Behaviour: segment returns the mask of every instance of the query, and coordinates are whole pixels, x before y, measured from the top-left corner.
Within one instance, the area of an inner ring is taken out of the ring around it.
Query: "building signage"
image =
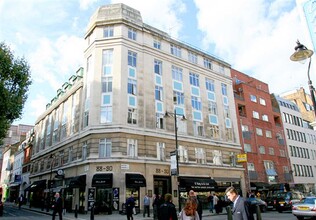
[[[121,164],[121,169],[124,170],[129,170],[129,164]]]
[[[113,209],[118,211],[119,209],[119,188],[113,188]]]
[[[170,165],[171,175],[178,175],[177,162],[177,158],[176,158],[177,156],[176,151],[172,151],[171,153],[170,151],[170,157],[171,163]]]
[[[209,177],[181,177],[180,179],[179,177],[180,187],[179,185],[180,191],[188,191],[192,189],[192,190],[197,191],[207,191],[214,190],[217,185],[215,181]]]
[[[243,162],[247,162],[247,154],[237,154],[237,162],[239,163]]]
[[[94,201],[95,203],[94,199],[95,195],[95,188],[89,188],[88,191],[88,211],[92,211],[91,210],[94,205]]]

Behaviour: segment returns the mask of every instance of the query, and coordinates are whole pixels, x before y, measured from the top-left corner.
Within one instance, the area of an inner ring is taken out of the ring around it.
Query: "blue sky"
[[[202,0],[124,0],[120,1],[100,0],[1,0],[0,4],[0,40],[8,44],[17,56],[26,58],[30,64],[33,83],[29,91],[22,119],[16,120],[14,124],[34,124],[37,118],[45,109],[46,105],[56,94],[57,90],[80,66],[84,66],[83,55],[83,38],[90,17],[99,6],[111,3],[124,3],[140,11],[144,22],[168,33],[173,37],[204,50],[218,57],[231,64],[233,68],[259,79],[269,84],[271,92],[279,94],[302,86],[307,88],[307,65],[301,65],[290,61],[289,57],[294,51],[295,43],[298,38],[307,47],[312,48],[295,0]],[[315,72],[312,65],[311,78],[315,81]]]

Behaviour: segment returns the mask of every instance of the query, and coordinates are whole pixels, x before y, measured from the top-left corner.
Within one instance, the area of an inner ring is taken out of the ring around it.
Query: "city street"
[[[52,219],[51,215],[44,212],[42,212],[38,209],[30,209],[26,206],[22,206],[20,211],[17,206],[11,204],[7,204],[4,208],[4,214],[0,218],[4,220],[39,220]],[[262,220],[297,220],[290,212],[279,213],[275,211],[269,211],[262,214]],[[126,220],[126,215],[115,214],[109,215],[95,215],[94,218],[96,220]],[[208,213],[207,209],[203,211],[203,220],[226,220],[227,216],[224,214],[219,215]],[[68,213],[62,217],[63,219],[68,220],[76,219],[73,213]],[[79,214],[77,220],[90,220],[90,214],[83,215]],[[134,216],[134,220],[148,220],[154,218],[143,218],[141,213]],[[58,219],[57,215],[55,219]]]

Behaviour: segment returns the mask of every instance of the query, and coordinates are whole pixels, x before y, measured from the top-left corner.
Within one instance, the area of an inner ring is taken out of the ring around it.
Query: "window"
[[[137,93],[137,81],[129,78],[128,81],[128,88],[127,86],[128,90],[128,94],[136,95]]]
[[[261,128],[256,128],[256,134],[260,136],[263,136],[263,132]]]
[[[181,48],[175,45],[171,44],[170,47],[171,45],[171,54],[181,58]]]
[[[154,70],[155,74],[162,75],[162,61],[156,60],[154,62]]]
[[[103,50],[102,53],[102,70],[103,76],[107,76],[112,75],[113,56],[113,50]]]
[[[198,74],[190,73],[190,84],[194,86],[199,87],[199,75]]]
[[[253,111],[253,118],[259,119],[259,113],[255,111]]]
[[[65,101],[63,107],[62,125],[61,130],[61,139],[64,139],[67,135],[67,130],[68,114],[67,116],[68,112],[68,101]]]
[[[265,154],[265,147],[263,146],[259,146],[259,150],[260,154]]]
[[[184,93],[176,91],[173,92],[173,97],[174,97],[176,102],[175,103],[176,105],[183,106],[184,104]]]
[[[221,85],[222,93],[223,96],[227,96],[227,85],[222,83]]]
[[[102,93],[108,93],[112,92],[112,77],[102,77]]]
[[[136,67],[137,61],[137,53],[130,51],[128,51],[128,65],[132,67]]]
[[[248,172],[249,171],[255,171],[255,168],[254,163],[247,163]]]
[[[164,115],[160,113],[156,113],[156,128],[163,129],[164,127]]]
[[[132,157],[136,157],[138,156],[137,141],[138,140],[132,139],[127,139],[127,156]]]
[[[188,54],[188,60],[192,63],[197,64],[198,59],[197,54],[195,54],[189,51]]]
[[[179,148],[179,162],[186,162],[190,161],[188,159],[188,153],[187,149],[183,146],[180,145]]]
[[[175,80],[181,82],[183,81],[182,74],[182,69],[174,66],[172,66],[172,76],[173,80]]]
[[[112,122],[112,106],[101,106],[100,121],[100,123],[108,123]]]
[[[129,108],[128,110],[128,114],[127,123],[130,124],[137,124],[137,109]]]
[[[192,96],[191,99],[191,103],[193,108],[197,110],[201,111],[202,107],[201,105],[201,101],[199,97]]]
[[[159,86],[155,86],[155,100],[157,100],[162,101],[163,99],[163,87]]]
[[[163,161],[167,160],[166,159],[165,154],[165,143],[159,142],[157,144],[157,159]]]
[[[268,138],[272,138],[272,134],[271,131],[267,130],[266,131],[266,137]]]
[[[232,127],[230,118],[226,118],[225,120],[225,124],[226,128],[231,128]]]
[[[86,140],[83,144],[82,149],[82,160],[86,160],[88,155],[88,146]]]
[[[268,119],[268,115],[263,114],[262,116],[262,120],[265,121],[270,121]]]
[[[195,136],[203,136],[204,132],[203,124],[199,122],[193,121],[194,133]]]
[[[246,144],[245,142],[244,147],[244,151],[247,152],[252,152],[252,149],[250,144]]]
[[[114,33],[114,26],[106,26],[105,28],[104,26],[103,33],[103,37],[106,38],[113,37]]]
[[[274,169],[274,163],[271,161],[264,161],[264,165],[265,169]]]
[[[68,163],[72,162],[73,160],[73,155],[74,157],[73,150],[73,146],[71,146],[70,148],[69,146],[68,153]]]
[[[134,40],[136,40],[136,33],[137,35],[136,29],[130,28],[128,28],[128,38]]]
[[[266,106],[266,102],[265,99],[261,98],[259,98],[259,103],[262,105]]]
[[[154,39],[153,44],[154,48],[159,49],[161,49],[161,41],[157,39]]]
[[[274,148],[270,147],[269,148],[269,155],[274,155]]]
[[[99,142],[99,158],[104,158],[111,157],[112,148],[112,144],[111,139],[100,139]]]
[[[208,91],[215,92],[215,89],[214,80],[212,80],[207,78],[205,79],[206,81],[206,88]]]
[[[209,101],[208,104],[208,110],[210,114],[217,115],[217,103],[212,101]]]
[[[257,102],[257,99],[255,95],[250,95],[250,100],[253,102]]]
[[[206,156],[205,149],[201,148],[195,148],[195,152],[196,162],[199,164],[205,164],[206,162]]]
[[[282,149],[279,150],[280,154],[281,157],[285,157],[285,151]]]
[[[242,132],[243,131],[249,131],[249,127],[246,125],[241,125]]]
[[[208,69],[212,70],[212,61],[206,58],[203,59],[204,63],[204,67]]]

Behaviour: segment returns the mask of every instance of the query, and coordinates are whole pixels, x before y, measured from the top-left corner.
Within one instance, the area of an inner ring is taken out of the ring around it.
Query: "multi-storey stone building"
[[[269,91],[269,88],[267,84],[259,80],[249,76],[236,70],[232,69],[231,72],[233,79],[233,84],[237,115],[239,126],[241,143],[243,147],[243,151],[247,154],[247,162],[245,166],[247,173],[248,186],[252,191],[256,191],[260,193],[266,193],[271,184],[284,183],[291,181],[290,166],[283,129],[282,120],[280,112],[272,103]]]
[[[226,187],[233,185],[245,192],[244,170],[241,165],[236,164],[235,155],[240,153],[240,147],[229,64],[216,57],[171,38],[168,34],[144,23],[138,11],[123,4],[115,4],[101,7],[92,16],[85,36],[86,48],[84,52],[86,60],[86,69],[81,69],[83,78],[78,74],[72,77],[58,92],[56,97],[47,105],[47,109],[36,121],[36,134],[32,154],[32,167],[30,179],[33,183],[28,190],[36,197],[41,196],[44,188],[43,181],[54,180],[45,191],[59,191],[61,187],[67,209],[73,209],[77,205],[82,210],[87,210],[91,188],[95,189],[95,195],[97,210],[120,210],[127,197],[133,192],[136,199],[136,207],[142,207],[142,197],[147,193],[151,196],[155,194],[173,193],[175,205],[180,201],[179,196],[184,199],[187,190],[193,189],[204,197],[211,191],[224,192]],[[176,148],[178,142],[178,178],[171,175],[171,163],[175,162],[170,155]],[[61,173],[57,176],[65,178],[54,178],[57,170]]]
[[[315,193],[316,174],[315,172],[316,168],[315,164],[316,156],[316,132],[303,120],[302,115],[298,108],[296,104],[291,101],[282,98],[278,96],[273,96],[278,103],[282,116],[286,141],[288,149],[291,166],[291,170],[290,170],[293,175],[293,181],[290,182],[290,187],[306,193],[310,192]]]

